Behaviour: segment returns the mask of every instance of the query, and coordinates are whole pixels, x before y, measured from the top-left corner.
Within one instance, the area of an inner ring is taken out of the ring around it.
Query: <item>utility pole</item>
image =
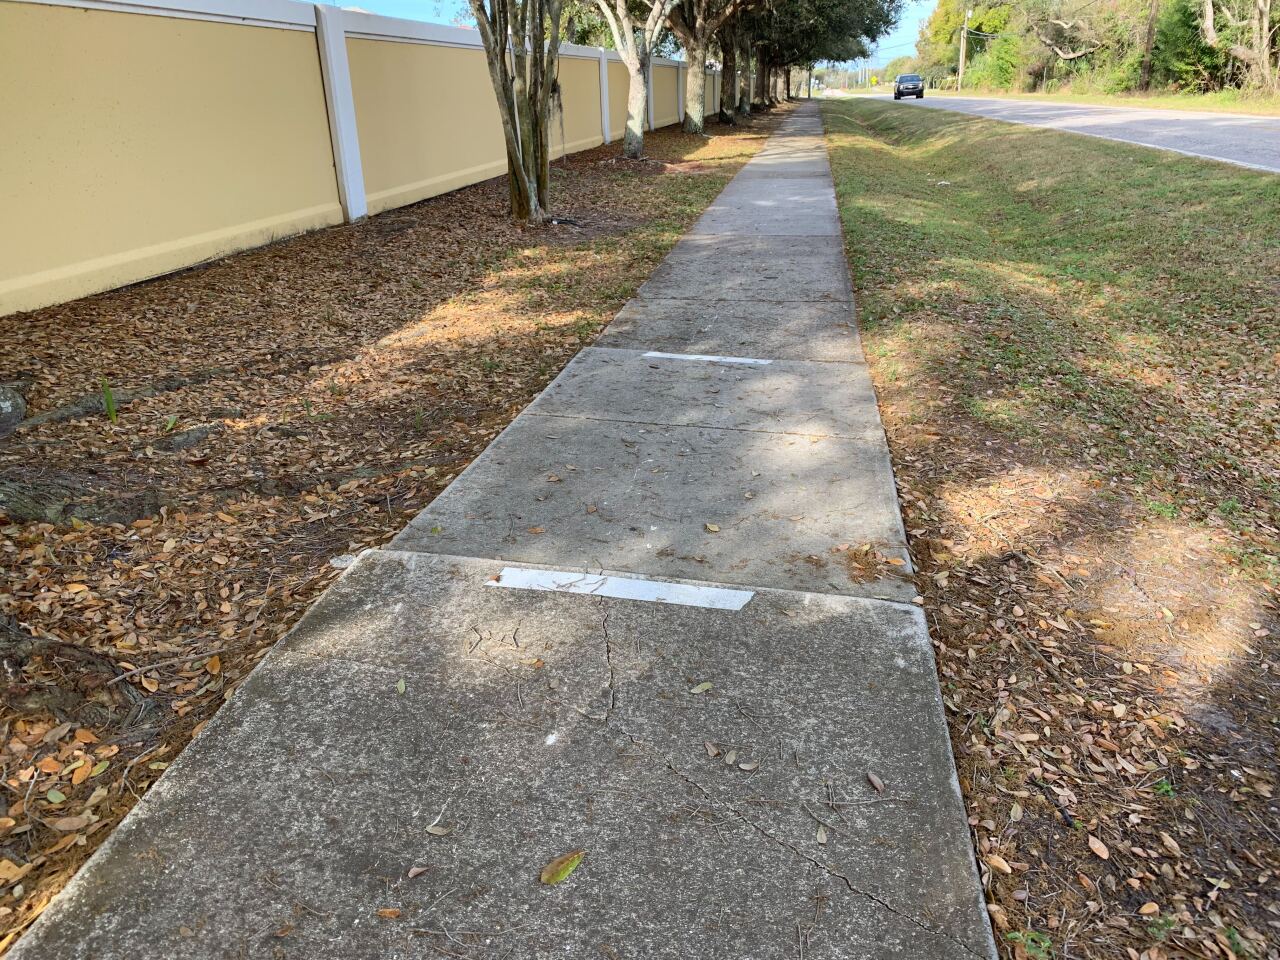
[[[958,93],[962,88],[965,65],[967,44],[967,37],[969,30],[968,24],[973,12],[971,8],[966,10],[965,18],[961,36],[957,88]]]

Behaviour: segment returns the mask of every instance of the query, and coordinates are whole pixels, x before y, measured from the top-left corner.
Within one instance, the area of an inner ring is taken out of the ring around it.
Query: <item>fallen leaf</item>
[[[381,908],[377,910],[377,916],[386,919],[398,919],[401,915],[401,910],[397,908]]]
[[[1095,855],[1104,860],[1109,859],[1109,851],[1107,847],[1101,840],[1090,834],[1088,837],[1088,845]]]
[[[529,527],[527,531],[529,534],[538,535],[545,533],[545,528],[538,526],[532,526],[534,527]]]
[[[211,675],[216,675],[221,672],[222,666],[220,656],[214,655],[207,660],[204,669]]]
[[[713,685],[709,682],[703,682],[698,684],[689,690],[689,694],[698,695],[704,693],[712,689]]]
[[[714,533],[719,533],[721,528],[716,524],[712,523],[705,523],[704,526],[707,532]]]
[[[433,825],[427,827],[426,832],[434,836],[445,836],[452,832],[451,828],[433,824]]]
[[[546,885],[555,885],[564,881],[580,864],[585,854],[585,850],[576,850],[556,858],[543,868],[539,876],[540,882]]]
[[[872,771],[867,771],[866,777],[871,786],[879,793],[883,793],[885,790],[885,785],[881,779]]]
[[[406,681],[402,678],[397,681],[396,686],[397,693],[401,695],[405,694],[407,688]]]
[[[1159,913],[1160,908],[1158,904],[1154,902],[1146,902],[1138,910],[1139,914],[1145,916],[1150,916]]]
[[[1011,875],[1013,871],[1008,862],[1001,856],[997,854],[988,854],[984,859],[986,863],[994,869],[1007,875]]]
[[[816,832],[816,840],[819,845],[826,845],[828,838],[827,828],[823,825],[819,825]]]
[[[62,832],[76,831],[81,829],[93,822],[93,817],[89,814],[83,814],[78,816],[61,818],[53,821],[50,825],[53,829]]]
[[[408,870],[407,875],[409,879],[413,879],[428,871],[428,867],[414,866]]]

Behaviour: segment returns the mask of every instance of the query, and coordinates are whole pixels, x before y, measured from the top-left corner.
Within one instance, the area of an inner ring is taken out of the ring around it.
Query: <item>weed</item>
[[[1171,798],[1176,797],[1176,792],[1172,784],[1166,778],[1162,778],[1153,785],[1154,792],[1159,796]]]
[[[1027,931],[1015,931],[1006,933],[1006,939],[1012,943],[1021,945],[1028,956],[1040,960],[1049,960],[1052,956],[1052,941],[1050,937],[1037,931],[1029,930]]]
[[[118,421],[118,411],[116,399],[113,390],[105,378],[100,378],[100,386],[103,408],[106,415],[111,423],[114,424]]]
[[[1147,933],[1154,940],[1158,942],[1163,941],[1173,930],[1177,924],[1173,917],[1166,916],[1162,916],[1152,920],[1147,926]]]
[[[166,417],[164,424],[164,431],[168,433],[173,431],[179,418],[176,414],[171,414]]]
[[[332,420],[333,415],[329,413],[314,413],[312,401],[308,398],[303,398],[302,402],[305,416],[311,420],[322,422]]]

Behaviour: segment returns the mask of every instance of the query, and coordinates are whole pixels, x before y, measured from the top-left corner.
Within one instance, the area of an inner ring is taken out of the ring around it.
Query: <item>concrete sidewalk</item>
[[[364,554],[255,672],[15,948],[14,958],[407,958],[412,957],[951,958],[995,956],[954,771],[928,634],[904,572],[910,568],[884,438],[858,342],[832,184],[817,110],[806,104],[788,118],[606,330],[388,549]],[[586,851],[581,866],[559,886],[539,884],[540,869],[573,849]]]

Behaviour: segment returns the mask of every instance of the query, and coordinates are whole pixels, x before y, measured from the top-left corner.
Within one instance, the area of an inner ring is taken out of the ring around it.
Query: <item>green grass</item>
[[[894,365],[905,403],[920,402],[932,389],[952,401],[948,407],[1008,442],[1035,446],[1045,458],[1081,464],[1160,514],[1229,521],[1267,555],[1275,552],[1274,530],[1280,519],[1280,177],[1122,144],[866,99],[824,103],[834,175],[870,353]]]

